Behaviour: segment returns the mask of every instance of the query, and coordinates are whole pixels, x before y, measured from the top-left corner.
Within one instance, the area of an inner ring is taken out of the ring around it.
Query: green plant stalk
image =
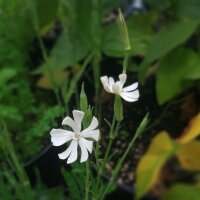
[[[123,73],[127,74],[126,73],[128,67],[129,55],[127,51],[125,51],[125,54],[123,62]]]
[[[2,118],[1,121],[3,127],[3,131],[2,131],[4,136],[5,146],[7,152],[4,154],[8,154],[11,159],[7,158],[11,161],[12,165],[11,167],[14,167],[14,171],[15,170],[17,175],[19,179],[22,184],[23,191],[26,197],[25,199],[28,199],[33,200],[33,197],[31,191],[31,187],[28,179],[25,173],[18,160],[16,153],[14,149],[13,143],[12,143],[8,134],[8,132],[6,124]],[[16,190],[18,190],[17,186],[16,188],[15,186]]]
[[[89,198],[90,184],[90,165],[89,161],[86,161],[86,172],[85,187],[85,200],[88,200]]]
[[[99,187],[100,183],[100,180],[104,172],[106,164],[109,160],[109,156],[113,142],[117,135],[121,121],[118,121],[116,126],[115,128],[116,121],[114,116],[113,119],[111,127],[109,134],[109,138],[108,147],[107,147],[105,155],[102,163],[100,167],[97,169],[98,171],[96,186],[97,192]]]
[[[101,117],[101,101],[99,100],[100,98],[100,59],[101,61],[100,53],[95,53],[95,55],[93,61],[93,73],[95,85],[95,115],[99,117],[97,118],[100,119]]]
[[[114,115],[116,120],[118,121],[122,121],[123,119],[123,106],[121,98],[119,95],[115,95],[114,106]]]
[[[148,122],[148,114],[147,114],[142,121],[139,126],[138,129],[137,129],[135,134],[125,151],[122,157],[118,162],[116,166],[108,183],[102,195],[99,199],[102,200],[104,199],[111,186],[113,183],[113,182],[120,170],[122,165],[130,150],[134,144],[139,135],[144,131],[146,126]]]
[[[28,9],[29,9],[31,14],[34,30],[35,28],[36,35],[39,42],[39,45],[42,52],[43,59],[47,64],[48,62],[48,57],[45,46],[41,38],[40,34],[39,25],[39,21],[35,5],[33,2],[34,1],[27,0]],[[50,65],[48,65],[48,72],[53,89],[55,95],[58,102],[61,107],[62,104],[59,95],[57,86],[54,75],[53,73]]]
[[[92,10],[91,14],[92,18],[91,23],[92,44],[93,52],[94,52],[93,69],[93,73],[95,84],[95,114],[100,120],[101,114],[101,101],[99,101],[100,95],[100,70],[101,52],[101,34],[102,36],[101,29],[101,21],[102,13],[101,8],[102,8],[101,4],[101,0],[93,0],[91,1],[92,5]]]
[[[7,180],[12,187],[15,188],[16,194],[16,196],[19,197],[17,198],[21,200],[25,200],[27,199],[26,195],[23,190],[23,187],[20,187],[19,183],[16,182],[16,179],[8,172],[6,171],[2,174],[4,174],[7,179]]]
[[[69,87],[67,96],[66,97],[65,103],[67,104],[71,97],[74,92],[75,88],[76,88],[77,82],[80,78],[84,71],[87,66],[92,59],[94,55],[92,54],[94,53],[90,53],[86,59],[84,61],[83,65],[82,65],[80,70],[79,70],[74,78],[71,82]]]

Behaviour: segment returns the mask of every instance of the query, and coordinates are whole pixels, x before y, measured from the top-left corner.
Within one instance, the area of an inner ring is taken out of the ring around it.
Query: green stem
[[[86,161],[86,174],[85,189],[85,200],[88,200],[89,198],[90,183],[90,170],[89,161]]]
[[[108,183],[103,193],[100,197],[99,200],[103,200],[110,188],[113,183],[113,182],[120,170],[122,165],[130,150],[134,144],[139,135],[143,132],[144,132],[146,126],[148,122],[148,114],[147,114],[142,121],[137,129],[137,130],[134,136],[129,144],[120,160],[118,162],[116,166]]]
[[[100,53],[96,52],[94,57],[93,64],[93,71],[95,86],[95,115],[99,117],[97,118],[100,119],[101,117],[101,101],[99,100],[100,98],[100,62],[101,58],[100,57]]]
[[[17,176],[22,184],[21,189],[23,189],[24,195],[26,195],[26,198],[24,199],[28,199],[32,200],[33,198],[33,196],[31,194],[31,187],[28,179],[23,169],[18,160],[14,147],[9,135],[6,124],[3,119],[1,119],[1,123],[3,127],[3,132],[2,130],[4,137],[5,145],[5,149],[6,150],[2,149],[7,152],[4,154],[8,154],[9,164],[13,165],[10,167],[14,168],[15,172],[16,172]],[[15,187],[16,190],[18,190],[18,187]],[[10,160],[9,158],[10,156]]]
[[[80,69],[77,73],[76,76],[75,76],[73,81],[71,81],[68,91],[66,98],[66,99],[65,103],[67,104],[72,94],[73,94],[77,84],[77,82],[80,78],[88,64],[89,64],[93,57],[93,53],[91,53],[91,55],[90,53],[86,59],[85,59],[83,64]]]
[[[112,185],[115,178],[119,172],[121,168],[121,166],[125,159],[131,148],[134,144],[137,137],[134,136],[131,142],[128,146],[125,152],[122,157],[117,164],[117,165],[114,170],[110,179],[100,199],[101,200],[103,200],[111,186]]]
[[[123,73],[127,74],[126,73],[126,69],[127,71],[128,65],[129,55],[127,51],[126,50],[123,62]]]

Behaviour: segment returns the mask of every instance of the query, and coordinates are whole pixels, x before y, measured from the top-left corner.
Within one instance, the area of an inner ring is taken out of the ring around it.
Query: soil
[[[107,175],[110,176],[112,171],[118,160],[125,150],[134,134],[139,124],[148,111],[150,115],[150,123],[146,130],[138,139],[124,162],[123,166],[115,181],[119,184],[126,185],[128,189],[132,189],[135,181],[135,173],[136,167],[140,159],[147,149],[151,141],[156,134],[163,130],[166,130],[172,138],[178,138],[181,134],[189,121],[198,111],[200,107],[200,101],[199,88],[191,88],[174,99],[162,106],[159,106],[156,99],[155,86],[155,77],[151,75],[147,80],[144,86],[139,85],[140,97],[137,102],[131,103],[123,101],[124,107],[124,119],[122,123],[118,138],[113,142],[112,151],[114,155],[109,163],[106,167]],[[163,191],[163,185],[169,185],[175,180],[175,176],[181,178],[181,181],[188,181],[188,174],[181,169],[176,159],[172,158],[166,165],[162,171],[161,176],[161,181],[153,192],[158,197]],[[111,122],[113,113],[113,104],[114,100],[113,96],[103,91],[102,96],[103,107],[102,117]],[[108,127],[102,131],[102,151],[105,151],[108,141]],[[127,85],[137,81],[135,73],[128,73],[128,80]]]

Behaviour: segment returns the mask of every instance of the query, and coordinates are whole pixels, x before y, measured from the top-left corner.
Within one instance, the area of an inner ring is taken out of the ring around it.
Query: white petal
[[[126,81],[127,77],[127,75],[125,74],[120,74],[119,77],[121,87],[121,89]]]
[[[95,140],[98,141],[99,139],[100,133],[98,128],[97,130],[93,130],[89,132],[87,132],[82,135],[84,138],[90,138]]]
[[[106,76],[104,76],[100,78],[101,81],[105,90],[109,93],[111,93],[112,92],[110,86],[109,88],[108,77]]]
[[[63,160],[67,158],[71,153],[73,145],[73,140],[70,145],[67,149],[67,150],[59,154],[58,153],[59,158]]]
[[[131,85],[124,88],[123,87],[123,91],[127,92],[135,90],[138,86],[138,82],[132,84]]]
[[[120,96],[125,100],[129,102],[134,102],[138,100],[138,99],[128,97],[126,94],[127,93],[121,93]]]
[[[72,163],[77,160],[77,152],[78,142],[74,140],[72,142],[71,153],[67,161],[67,165],[68,164]]]
[[[97,128],[98,124],[98,121],[96,117],[93,117],[91,122],[89,126],[87,126],[89,127],[85,129],[80,133],[83,134],[89,132]]]
[[[82,143],[80,138],[79,143],[79,145],[81,149],[81,160],[80,161],[81,163],[86,161],[88,158],[88,152],[83,142]]]
[[[81,130],[81,126],[82,120],[84,116],[84,112],[76,110],[73,110],[73,113],[72,111],[75,125],[78,130],[79,133]]]
[[[80,145],[80,143],[85,146],[86,149],[91,153],[92,153],[93,145],[93,141],[90,141],[83,138],[80,138],[79,143]]]
[[[112,85],[115,83],[113,77],[109,77],[109,82],[108,80],[110,88],[112,88]]]
[[[62,124],[62,125],[66,125],[70,127],[71,127],[74,132],[78,132],[78,130],[75,123],[73,119],[69,117],[67,117],[63,119]]]
[[[128,92],[123,92],[121,93],[128,97],[130,98],[137,99],[139,98],[139,90],[134,90],[136,91]]]
[[[72,139],[72,138],[74,134],[73,132],[64,130],[62,129],[52,129],[50,133],[51,137],[51,142],[52,142],[54,146],[59,146],[63,144]]]

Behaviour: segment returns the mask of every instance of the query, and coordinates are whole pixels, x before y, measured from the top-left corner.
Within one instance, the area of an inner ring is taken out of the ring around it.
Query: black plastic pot
[[[39,174],[42,181],[46,186],[51,187],[61,185],[65,186],[65,193],[67,190],[66,186],[63,179],[61,172],[61,167],[63,167],[63,162],[58,158],[58,153],[59,153],[64,150],[63,147],[54,147],[50,144],[37,156],[32,159],[25,164],[25,169],[30,180],[32,186],[36,185],[37,175],[37,170],[38,170],[40,174]],[[115,191],[107,196],[106,200],[133,200],[134,193],[134,189],[129,186],[121,184],[115,183],[117,187]],[[158,200],[155,198],[150,196],[146,196],[143,200]],[[64,166],[66,170],[70,170],[70,166]],[[105,176],[105,180],[109,180],[109,176]]]

